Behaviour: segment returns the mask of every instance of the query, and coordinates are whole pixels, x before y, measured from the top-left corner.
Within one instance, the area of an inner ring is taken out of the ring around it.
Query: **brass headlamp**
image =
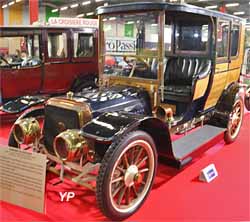
[[[35,141],[39,139],[41,135],[41,131],[39,123],[34,117],[29,117],[31,118],[26,118],[18,120],[16,122],[13,127],[13,131],[14,137],[17,143],[20,144],[30,144],[35,143]]]
[[[80,160],[81,156],[88,153],[88,146],[86,141],[81,134],[80,130],[73,129],[69,129],[59,134],[54,140],[54,150],[57,156],[64,161],[76,161]]]

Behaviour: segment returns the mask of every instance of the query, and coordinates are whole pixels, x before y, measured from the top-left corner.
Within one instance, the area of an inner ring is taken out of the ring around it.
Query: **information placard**
[[[26,208],[42,213],[44,213],[44,200],[45,188],[46,166],[46,156],[42,154],[37,153],[33,153],[15,148],[5,147],[0,147],[0,200],[4,201]]]

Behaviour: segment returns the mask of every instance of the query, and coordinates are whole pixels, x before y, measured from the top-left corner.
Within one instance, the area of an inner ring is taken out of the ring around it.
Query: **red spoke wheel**
[[[98,204],[104,215],[113,220],[121,220],[128,217],[138,210],[145,200],[152,186],[155,174],[157,162],[157,155],[154,142],[148,134],[142,131],[133,131],[112,144],[106,152],[101,164],[97,180],[96,193]]]
[[[240,131],[240,130],[242,123],[244,111],[243,99],[241,97],[237,97],[233,106],[233,108],[230,114],[229,115],[229,120],[228,125],[226,133],[225,131],[224,139],[226,143],[231,143],[235,141]]]

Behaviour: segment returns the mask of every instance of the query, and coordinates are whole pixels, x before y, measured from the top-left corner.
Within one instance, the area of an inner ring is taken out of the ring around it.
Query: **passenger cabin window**
[[[229,37],[229,22],[225,21],[220,21],[218,22],[217,33],[217,57],[219,58],[228,57]]]
[[[34,66],[39,65],[41,64],[40,53],[40,48],[39,50],[40,43],[40,39],[38,34],[34,35],[28,35],[12,36],[8,36],[0,37],[0,46],[1,44],[0,53],[0,66],[1,68],[24,67],[30,67]]]
[[[67,34],[65,33],[48,33],[48,54],[49,58],[67,58]]]
[[[186,21],[182,20],[178,22],[177,21],[176,34],[175,32],[176,46],[176,50],[179,51],[190,51],[201,52],[205,52],[208,50],[209,32],[209,25],[207,21],[194,22],[189,20]]]
[[[237,56],[238,52],[239,44],[239,39],[240,29],[239,25],[234,25],[232,26],[231,35],[231,51],[230,55],[233,56]]]
[[[88,57],[92,57],[94,54],[94,41],[93,36],[92,34],[80,33],[74,33],[74,57],[77,58]]]

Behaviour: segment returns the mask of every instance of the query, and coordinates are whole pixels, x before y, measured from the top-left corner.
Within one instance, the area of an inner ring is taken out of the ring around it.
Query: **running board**
[[[209,143],[219,136],[223,134],[226,130],[225,128],[222,128],[210,125],[206,125],[201,128],[177,140],[172,143],[172,147],[174,156],[177,161],[178,165],[177,163],[178,168],[182,167],[191,161],[192,161],[192,157],[191,154],[203,147],[209,147],[213,146]]]

